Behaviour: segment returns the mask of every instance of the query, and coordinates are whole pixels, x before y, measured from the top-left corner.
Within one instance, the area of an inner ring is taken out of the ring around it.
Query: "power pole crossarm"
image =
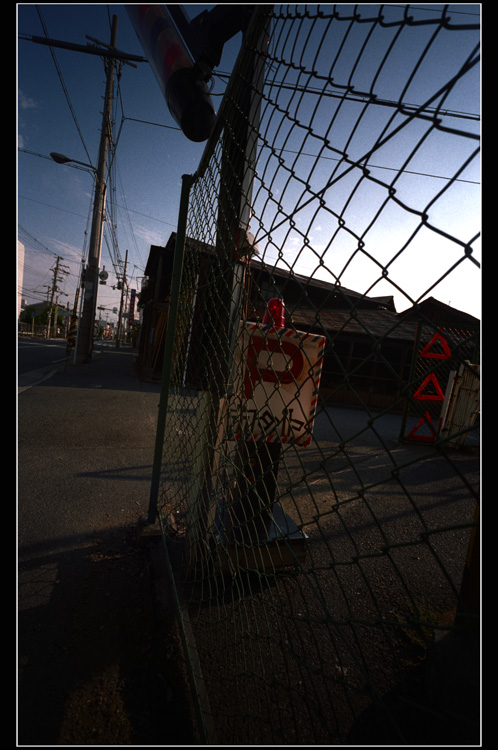
[[[25,40],[48,46],[56,47],[96,55],[102,57],[106,57],[127,62],[147,62],[147,58],[137,55],[130,54],[111,47],[107,45],[108,49],[102,49],[98,47],[89,45],[81,45],[68,42],[30,35],[23,34],[19,34],[19,38]]]

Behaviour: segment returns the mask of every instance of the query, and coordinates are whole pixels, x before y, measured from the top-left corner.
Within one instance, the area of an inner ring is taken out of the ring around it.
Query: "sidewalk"
[[[49,377],[37,379],[18,395],[18,485],[17,508],[18,532],[18,739],[20,745],[95,744],[169,744],[185,744],[190,738],[180,683],[175,677],[178,661],[174,633],[164,632],[166,644],[156,638],[151,608],[150,579],[147,556],[137,543],[137,522],[148,510],[160,386],[140,382],[134,369],[135,350],[97,344],[90,364],[61,366]]]

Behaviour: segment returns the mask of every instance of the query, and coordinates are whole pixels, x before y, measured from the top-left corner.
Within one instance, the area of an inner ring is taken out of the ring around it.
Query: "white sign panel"
[[[237,440],[248,440],[277,441],[305,446],[311,442],[326,338],[319,335],[309,334],[286,328],[277,328],[257,323],[241,323],[236,351],[236,366],[237,378],[234,384],[234,393],[228,398],[228,437]]]

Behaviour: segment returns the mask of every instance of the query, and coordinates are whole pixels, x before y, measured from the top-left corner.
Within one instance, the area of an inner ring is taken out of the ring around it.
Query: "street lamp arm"
[[[71,158],[59,153],[55,152],[51,152],[50,155],[55,162],[59,164],[77,164],[81,165],[86,168],[91,170],[96,175],[97,171],[93,166],[77,160]]]

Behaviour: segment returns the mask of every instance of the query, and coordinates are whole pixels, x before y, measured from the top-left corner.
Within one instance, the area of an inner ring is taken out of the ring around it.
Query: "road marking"
[[[19,375],[18,379],[18,383],[24,381],[25,385],[18,385],[18,395],[36,385],[38,385],[53,376],[61,368],[55,367],[47,371],[46,367],[24,373]]]

